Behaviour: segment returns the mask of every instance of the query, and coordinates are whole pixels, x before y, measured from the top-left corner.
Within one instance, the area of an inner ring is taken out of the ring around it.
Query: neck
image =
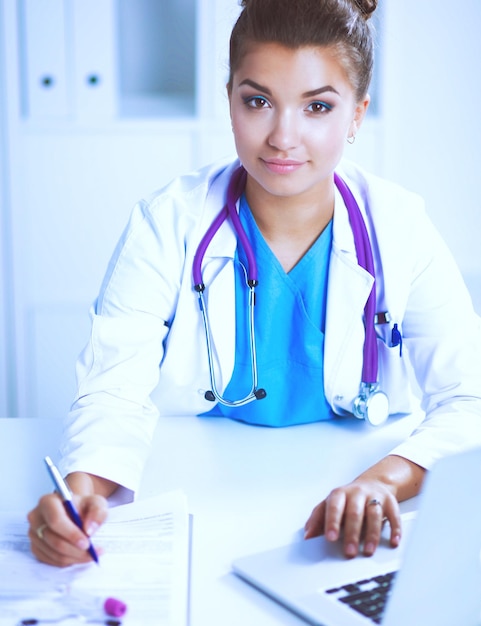
[[[321,234],[333,216],[335,191],[333,180],[326,181],[321,188],[317,186],[314,190],[295,197],[274,196],[268,193],[248,177],[246,188],[246,197],[257,224],[266,241],[286,272],[289,272],[306,253]]]

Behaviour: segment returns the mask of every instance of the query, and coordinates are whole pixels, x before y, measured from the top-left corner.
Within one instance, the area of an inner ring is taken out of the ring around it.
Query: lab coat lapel
[[[352,233],[347,212],[342,201],[336,201],[333,228],[333,241],[329,269],[324,358],[324,382],[326,398],[333,408],[341,412],[345,410],[351,411],[352,400],[358,395],[362,369],[364,336],[363,311],[373,283],[373,277],[358,264]]]

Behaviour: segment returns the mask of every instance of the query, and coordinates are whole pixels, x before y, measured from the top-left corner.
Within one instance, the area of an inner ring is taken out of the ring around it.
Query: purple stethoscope
[[[202,316],[206,338],[211,388],[205,394],[205,398],[232,407],[241,406],[266,396],[266,391],[258,386],[254,316],[255,290],[258,283],[258,271],[254,254],[238,214],[236,205],[245,188],[247,176],[246,170],[241,166],[234,171],[228,186],[226,203],[204,235],[194,257],[192,270],[194,286],[199,298],[199,306]],[[217,388],[215,380],[212,338],[204,295],[205,287],[202,277],[202,262],[207,249],[223,222],[229,217],[247,258],[246,282],[249,290],[249,341],[252,385],[250,391],[244,398],[237,400],[229,400],[223,397]],[[334,182],[346,206],[353,235],[358,262],[375,279],[364,309],[365,338],[363,352],[362,380],[359,394],[353,402],[353,415],[360,419],[364,419],[373,425],[379,425],[387,419],[389,412],[389,403],[386,394],[380,390],[377,380],[378,366],[378,356],[375,329],[376,286],[373,256],[368,233],[361,212],[352,192],[343,180],[335,172]]]

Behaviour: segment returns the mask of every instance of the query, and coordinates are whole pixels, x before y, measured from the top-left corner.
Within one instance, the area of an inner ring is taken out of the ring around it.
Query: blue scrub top
[[[255,325],[258,374],[258,387],[266,389],[267,397],[239,407],[229,407],[218,404],[204,416],[225,416],[252,424],[277,427],[306,423],[329,419],[335,417],[325,398],[323,384],[323,357],[328,268],[332,241],[332,220],[313,245],[290,272],[286,273],[261,234],[244,196],[240,200],[240,218],[254,252],[258,267],[259,284],[256,288]],[[249,344],[248,309],[249,290],[244,269],[247,265],[245,253],[239,243],[235,258],[236,338],[235,364],[232,377],[223,395],[225,399],[235,400],[245,397],[250,391],[252,379]]]

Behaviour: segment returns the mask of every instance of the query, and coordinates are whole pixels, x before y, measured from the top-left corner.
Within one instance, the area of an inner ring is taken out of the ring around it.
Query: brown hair
[[[366,95],[372,75],[373,63],[373,35],[369,18],[376,8],[378,0],[242,0],[243,9],[232,31],[230,42],[230,72],[228,88],[232,87],[233,76],[251,43],[278,43],[289,48],[295,49],[306,46],[334,47],[359,102]]]

